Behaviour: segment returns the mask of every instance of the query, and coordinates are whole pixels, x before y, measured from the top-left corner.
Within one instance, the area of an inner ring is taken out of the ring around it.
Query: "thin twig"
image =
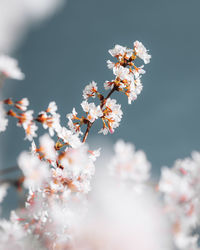
[[[108,94],[106,98],[104,99],[106,100],[112,95],[114,91],[118,90],[118,88],[115,84],[114,86]]]
[[[19,169],[19,167],[18,166],[14,166],[14,167],[7,168],[5,169],[1,169],[0,172],[0,176],[3,175],[16,171],[20,170]]]
[[[83,138],[82,140],[83,144],[86,140],[89,133],[91,126],[92,128],[93,123],[89,122],[88,123],[87,128]]]
[[[6,179],[0,180],[0,185],[7,184],[11,185],[12,186],[13,186],[19,190],[23,187],[22,186],[24,180],[24,176],[22,176],[17,179]]]

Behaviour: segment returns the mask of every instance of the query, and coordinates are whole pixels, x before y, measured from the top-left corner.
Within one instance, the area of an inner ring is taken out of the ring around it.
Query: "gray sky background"
[[[200,54],[200,33],[199,29],[200,23],[200,0],[138,0],[69,0],[66,6],[50,20],[30,32],[15,56],[19,61],[21,67],[27,78],[22,82],[8,82],[4,88],[4,96],[16,99],[23,97],[28,97],[31,103],[30,108],[38,112],[45,109],[50,101],[55,100],[65,123],[65,115],[75,107],[79,110],[83,87],[92,80],[98,82],[99,86],[103,86],[104,81],[113,79],[112,72],[106,68],[106,60],[111,59],[107,51],[116,44],[132,47],[132,41],[140,40],[149,50],[152,57],[151,63],[145,66],[147,72],[142,79],[144,88],[140,96],[132,105],[128,105],[126,96],[118,94],[113,95],[122,105],[124,113],[121,125],[114,134],[106,137],[113,142],[120,138],[134,143],[138,149],[143,149],[146,153],[153,166],[153,173],[158,172],[163,165],[171,165],[178,158],[189,156],[192,150],[200,150],[200,117],[199,113],[200,99],[200,66],[199,62]],[[16,159],[20,152],[28,147],[29,143],[24,141],[24,132],[15,125],[15,121],[10,120],[7,132],[1,136],[4,167],[16,165]],[[92,129],[90,138],[96,134],[98,130]],[[100,139],[104,136],[99,135],[95,140]]]

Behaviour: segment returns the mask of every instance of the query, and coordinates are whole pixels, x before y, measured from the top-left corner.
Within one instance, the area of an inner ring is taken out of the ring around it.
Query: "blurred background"
[[[63,125],[67,123],[65,115],[71,111],[74,106],[80,112],[80,103],[84,86],[94,79],[102,90],[104,81],[113,79],[113,74],[106,66],[106,60],[111,59],[108,50],[116,44],[132,47],[133,41],[138,40],[144,44],[152,56],[151,63],[145,66],[146,73],[142,78],[144,89],[136,101],[131,105],[127,105],[127,97],[117,93],[112,96],[121,103],[124,114],[121,125],[113,135],[104,136],[97,134],[97,127],[92,129],[88,142],[96,148],[100,146],[103,154],[107,149],[103,144],[110,145],[120,138],[135,144],[137,149],[143,149],[152,165],[152,172],[154,176],[158,176],[162,165],[171,166],[176,159],[186,157],[194,150],[200,150],[200,116],[199,112],[200,100],[200,67],[199,63],[200,53],[200,34],[199,30],[200,20],[199,12],[200,6],[200,0],[151,0],[122,0],[78,0],[58,1],[48,0],[42,1],[30,0],[30,5],[25,6],[25,0],[16,0],[16,9],[11,10],[11,4],[4,8],[5,19],[0,20],[0,27],[1,37],[5,38],[0,44],[0,51],[8,54],[18,59],[20,66],[26,77],[23,82],[7,81],[2,90],[2,97],[12,97],[17,100],[27,96],[31,103],[30,108],[37,112],[45,109],[50,101],[56,101],[62,118]],[[10,119],[7,131],[0,135],[1,159],[1,169],[16,165],[16,160],[21,151],[29,149],[29,142],[23,140],[24,136],[24,131],[16,126],[15,120]],[[13,194],[13,199],[8,198],[11,207],[16,202]],[[1,0],[2,8],[6,1]]]

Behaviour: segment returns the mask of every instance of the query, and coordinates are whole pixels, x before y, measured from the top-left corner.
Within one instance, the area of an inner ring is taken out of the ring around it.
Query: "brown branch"
[[[113,93],[113,92],[118,90],[118,88],[115,84],[114,86],[108,94],[106,98],[104,99],[107,100]]]
[[[90,130],[93,124],[94,123],[92,123],[89,121],[88,120],[87,128],[83,138],[82,140],[83,144],[86,140]]]
[[[114,92],[115,91],[119,90],[118,89],[118,88],[115,84],[114,86],[105,98],[101,101],[101,106],[100,104],[101,109],[102,109],[107,100]]]
[[[19,190],[21,190],[24,179],[24,176],[22,176],[17,179],[6,179],[0,180],[0,185],[7,184],[11,185],[12,186],[13,186]]]
[[[20,170],[19,169],[19,167],[17,166],[12,167],[3,169],[0,170],[0,176],[3,175],[16,171]]]

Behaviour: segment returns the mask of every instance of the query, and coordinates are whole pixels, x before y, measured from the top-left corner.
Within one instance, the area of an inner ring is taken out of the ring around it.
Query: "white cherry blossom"
[[[52,114],[56,113],[57,109],[57,106],[55,101],[51,101],[53,102],[50,102],[46,111],[47,112],[51,113]]]
[[[28,98],[22,98],[21,100],[16,102],[15,104],[15,108],[16,107],[21,110],[24,111],[26,111],[28,106],[29,106],[29,102]]]
[[[67,129],[68,128],[62,127],[58,133],[58,137],[62,139],[63,139],[64,142],[68,144],[73,148],[79,148],[77,147],[81,146],[81,142],[79,137],[78,134],[73,134],[72,131]]]
[[[111,56],[115,57],[118,56],[123,56],[126,50],[126,47],[124,47],[120,45],[115,45],[115,47],[114,48],[109,50],[109,54],[110,52]]]
[[[139,57],[143,60],[145,64],[149,63],[151,58],[151,55],[148,54],[148,51],[141,42],[137,41],[135,41],[134,44],[134,48],[138,57]]]
[[[111,62],[113,61],[107,60],[107,66],[109,69],[113,69],[115,65],[115,63]]]
[[[83,97],[84,99],[88,99],[90,97],[95,98],[98,87],[97,89],[97,83],[93,81],[91,83],[87,85],[83,91]]]
[[[91,122],[93,123],[94,121],[103,115],[102,111],[99,104],[97,107],[94,103],[88,103],[86,100],[82,102],[81,105],[83,109],[87,114],[88,112],[87,117],[87,119]]]

